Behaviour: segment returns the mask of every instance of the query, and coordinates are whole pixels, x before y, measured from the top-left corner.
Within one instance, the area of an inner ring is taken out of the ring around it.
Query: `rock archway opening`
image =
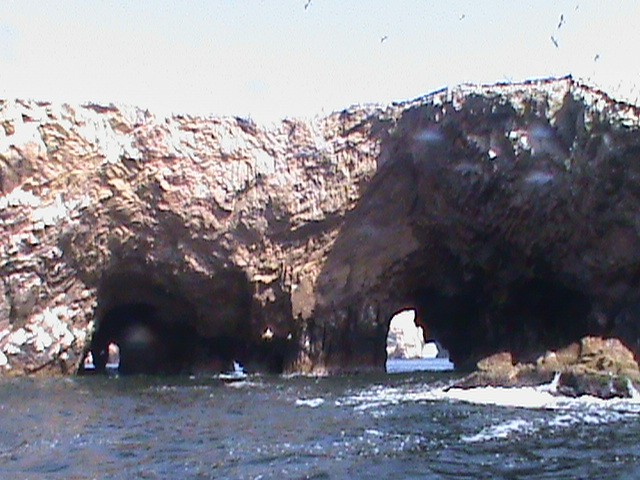
[[[408,308],[400,311],[393,315],[390,321],[386,347],[388,359],[408,359],[431,358],[437,356],[437,350],[434,354],[435,343],[427,343],[426,333],[423,327],[416,323],[417,319],[416,310],[412,308]]]
[[[236,271],[222,271],[214,278],[179,277],[171,273],[164,276],[157,272],[123,270],[105,274],[98,290],[98,303],[95,320],[96,324],[86,361],[80,369],[80,373],[86,373],[86,366],[91,359],[95,372],[107,372],[115,360],[113,352],[116,345],[119,355],[116,368],[122,374],[204,374],[225,372],[231,369],[234,361],[249,366],[254,370],[271,371],[275,368],[282,368],[282,362],[274,362],[280,351],[265,352],[263,347],[257,355],[251,330],[252,300],[250,286],[244,274]]]
[[[428,326],[424,324],[415,308],[405,308],[393,315],[389,323],[386,344],[386,370],[390,373],[421,370],[448,370],[453,369],[453,365],[449,360],[449,353],[441,342],[429,335]]]
[[[195,347],[201,341],[197,331],[197,312],[195,306],[177,289],[171,290],[150,275],[128,271],[121,271],[105,275],[98,291],[98,306],[96,312],[96,325],[90,348],[90,352],[96,371],[103,372],[109,365],[117,367],[121,374],[174,374],[188,371],[195,360]],[[114,359],[114,347],[119,355]]]

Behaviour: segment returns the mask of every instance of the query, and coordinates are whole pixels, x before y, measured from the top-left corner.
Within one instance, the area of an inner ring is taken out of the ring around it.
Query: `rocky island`
[[[520,83],[447,88],[411,101],[383,106],[357,106],[314,120],[287,119],[267,127],[242,118],[156,117],[147,111],[123,106],[94,104],[75,105],[1,99],[0,105],[0,375],[77,373],[91,349],[98,369],[104,368],[108,344],[119,343],[123,371],[157,373],[209,371],[235,358],[252,370],[326,374],[384,369],[389,321],[400,309],[415,309],[418,323],[447,349],[456,365],[470,368],[480,359],[501,352],[509,355],[508,364],[535,362],[546,351],[558,351],[588,336],[617,338],[636,359],[640,353],[640,108],[613,100],[605,93],[568,77]]]

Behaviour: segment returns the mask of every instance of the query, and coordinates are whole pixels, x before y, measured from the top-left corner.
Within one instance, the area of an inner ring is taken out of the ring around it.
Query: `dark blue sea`
[[[391,375],[386,374],[325,378],[249,376],[248,381],[226,384],[213,377],[84,377],[60,379],[8,379],[0,382],[0,478],[5,479],[330,479],[367,478],[388,479],[595,479],[640,478],[640,405],[637,400],[613,401],[556,398],[543,389],[457,391],[443,389],[457,374],[453,372],[414,372]]]

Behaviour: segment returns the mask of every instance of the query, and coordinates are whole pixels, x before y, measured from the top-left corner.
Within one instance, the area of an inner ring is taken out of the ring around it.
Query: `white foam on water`
[[[388,407],[404,403],[445,401],[523,409],[549,411],[552,417],[546,416],[529,420],[520,417],[484,427],[477,433],[462,435],[461,440],[465,442],[476,442],[507,439],[519,435],[530,435],[543,429],[562,429],[577,425],[596,425],[613,423],[640,416],[640,395],[631,384],[629,388],[631,398],[618,398],[606,400],[590,396],[574,398],[556,395],[558,379],[554,379],[550,384],[537,387],[520,387],[516,388],[498,387],[482,387],[467,389],[436,387],[424,384],[418,384],[396,387],[377,385],[335,401],[336,406],[348,406],[357,411],[367,412],[375,416],[379,413],[388,411]]]
[[[452,388],[446,391],[433,392],[442,399],[454,400],[483,405],[493,405],[507,407],[516,407],[540,409],[547,408],[552,408],[557,405],[558,397],[554,396],[551,392],[531,387],[512,388],[502,387],[484,387],[467,389]]]
[[[260,387],[263,385],[258,382],[255,382],[247,380],[240,380],[242,381],[238,381],[227,383],[223,385],[228,388],[239,389],[254,388],[260,386]]]
[[[632,418],[637,418],[639,412],[621,411],[601,406],[595,406],[582,402],[571,402],[573,406],[566,405],[557,410],[551,410],[553,418],[538,418],[531,420],[515,419],[485,427],[478,433],[471,435],[461,435],[461,441],[469,443],[508,439],[515,436],[532,435],[544,429],[561,430],[580,425],[605,425],[626,420]]]
[[[316,408],[323,404],[326,401],[322,398],[318,397],[319,398],[301,399],[296,399],[295,404],[297,406],[306,406],[312,408]]]
[[[364,411],[386,406],[395,405],[406,402],[413,402],[435,400],[439,400],[434,394],[435,390],[430,386],[422,384],[418,385],[406,386],[401,388],[382,385],[376,385],[370,388],[335,401],[336,406],[351,406],[358,411]]]
[[[407,402],[430,401],[457,401],[480,405],[487,405],[533,409],[557,410],[594,408],[629,413],[640,414],[640,394],[629,381],[628,387],[631,398],[616,398],[607,400],[587,395],[575,398],[558,395],[557,390],[559,377],[557,374],[550,384],[533,387],[481,387],[465,389],[459,388],[436,387],[426,384],[418,384],[395,387],[383,385],[377,385],[336,401],[337,406],[345,405],[352,406],[357,410],[365,410]]]
[[[637,418],[639,411],[634,412],[629,410],[627,405],[623,411],[617,409],[623,402],[616,401],[612,404],[604,404],[600,403],[594,404],[588,403],[592,400],[601,400],[592,398],[587,401],[576,399],[563,405],[559,403],[557,409],[551,411],[553,418],[544,417],[531,420],[516,419],[483,428],[480,432],[472,435],[462,435],[460,440],[467,443],[482,442],[496,440],[505,440],[516,436],[531,435],[543,430],[562,430],[581,425],[605,425],[630,419]]]
[[[479,433],[472,435],[465,435],[461,436],[461,441],[468,443],[473,443],[499,439],[506,439],[515,434],[530,434],[538,429],[533,422],[518,418],[484,428]]]

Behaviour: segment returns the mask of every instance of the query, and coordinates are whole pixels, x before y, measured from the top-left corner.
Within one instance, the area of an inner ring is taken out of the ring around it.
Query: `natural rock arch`
[[[323,335],[322,361],[328,370],[382,364],[381,345],[388,326],[389,312],[403,305],[415,305],[425,316],[432,333],[449,347],[455,365],[470,366],[483,355],[509,349],[517,360],[530,360],[549,348],[556,348],[590,334],[625,336],[621,326],[634,324],[625,313],[639,301],[640,231],[637,213],[640,209],[640,145],[636,110],[612,103],[599,112],[574,93],[508,88],[415,107],[405,112],[390,138],[382,147],[378,171],[355,209],[348,214],[318,279],[316,315],[327,320],[316,327],[319,333],[329,325],[336,333]],[[638,336],[626,334],[625,341],[637,347]],[[631,111],[630,124],[619,123]]]

